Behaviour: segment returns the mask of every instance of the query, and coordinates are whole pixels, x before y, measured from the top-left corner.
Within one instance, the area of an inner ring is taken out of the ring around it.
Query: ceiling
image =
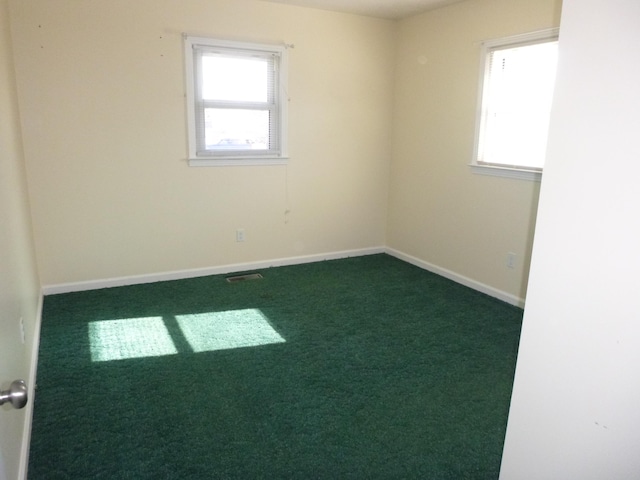
[[[461,1],[463,0],[265,0],[265,1],[329,10],[363,15],[383,18],[398,19],[406,17],[429,10]]]

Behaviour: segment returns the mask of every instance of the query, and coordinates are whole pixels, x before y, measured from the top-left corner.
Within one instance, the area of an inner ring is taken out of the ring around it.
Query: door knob
[[[9,390],[0,391],[0,406],[9,401],[13,407],[17,409],[21,409],[26,405],[28,400],[27,387],[23,380],[14,380],[11,384]]]

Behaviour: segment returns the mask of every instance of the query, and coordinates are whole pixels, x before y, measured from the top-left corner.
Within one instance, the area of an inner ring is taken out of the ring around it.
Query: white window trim
[[[218,166],[276,165],[284,165],[288,163],[288,88],[287,83],[288,61],[287,47],[283,45],[276,45],[241,42],[204,37],[200,37],[183,34],[184,42],[185,62],[188,144],[188,164],[195,167]],[[218,156],[214,157],[197,155],[196,127],[194,61],[193,49],[195,45],[203,45],[236,49],[241,49],[276,53],[280,56],[279,79],[280,111],[280,155],[240,155]]]
[[[520,168],[511,168],[504,166],[488,165],[473,163],[469,165],[473,173],[481,175],[493,176],[519,179],[523,180],[536,181],[540,182],[542,177],[542,170],[531,170]]]
[[[487,73],[488,53],[495,47],[503,47],[540,43],[546,40],[557,40],[559,35],[559,28],[552,28],[539,31],[484,41],[481,48],[481,65],[479,77],[476,113],[476,120],[473,157],[469,166],[472,172],[476,174],[511,178],[534,181],[541,181],[543,170],[535,169],[529,169],[515,166],[482,164],[477,162],[481,132],[482,114],[482,106],[484,94],[484,89]]]

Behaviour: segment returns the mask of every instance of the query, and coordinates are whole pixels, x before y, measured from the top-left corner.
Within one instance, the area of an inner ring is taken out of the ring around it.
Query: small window
[[[556,74],[558,43],[558,33],[555,29],[485,42],[482,49],[481,96],[477,126],[475,150],[472,166],[476,172],[523,178],[539,179],[544,165],[551,107]]]
[[[287,65],[286,48],[282,46],[243,43],[186,36],[185,45],[187,84],[187,104],[189,127],[189,164],[193,166],[220,165],[283,164],[287,158],[286,132],[287,124],[286,71]]]

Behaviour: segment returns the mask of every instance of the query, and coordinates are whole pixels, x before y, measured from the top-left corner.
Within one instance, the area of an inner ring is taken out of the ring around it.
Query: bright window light
[[[259,309],[245,309],[228,311],[175,316],[183,333],[194,352],[199,352],[238,348],[280,343],[284,343],[285,339],[277,333]]]
[[[89,323],[89,334],[91,355],[92,361],[98,362],[145,357],[152,357],[177,354],[178,352],[164,323],[162,317],[148,317],[144,318],[135,318],[97,321]]]
[[[268,111],[215,108],[204,108],[205,127],[204,132],[205,143],[208,149],[222,151],[266,149],[268,145],[270,132],[270,117]]]
[[[478,134],[474,164],[488,166],[541,172],[544,165],[553,93],[555,84],[558,49],[557,32],[547,31],[518,37],[488,42],[483,49],[485,57],[482,94]]]
[[[262,58],[245,57],[238,58],[219,55],[202,55],[202,97],[206,100],[257,102],[268,102],[269,62]]]
[[[234,165],[266,165],[287,163],[287,48],[283,45],[258,44],[200,37],[185,36],[185,54],[187,82],[187,101],[189,136],[189,164],[193,166]]]

